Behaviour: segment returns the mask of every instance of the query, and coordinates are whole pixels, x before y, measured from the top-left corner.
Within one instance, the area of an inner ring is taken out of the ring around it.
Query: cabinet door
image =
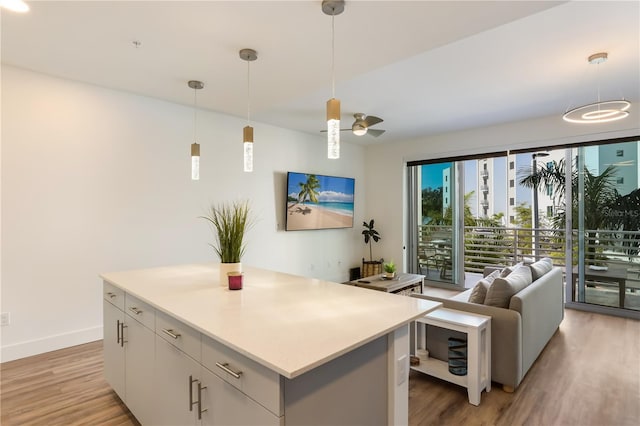
[[[197,383],[190,383],[190,376],[196,381],[199,377],[201,366],[186,354],[160,337],[156,335],[155,389],[154,398],[156,415],[154,424],[161,425],[194,425],[197,421],[197,406],[190,404],[197,400]]]
[[[284,424],[284,418],[279,418],[262,406],[234,387],[224,381],[202,366],[201,377],[202,384],[207,387],[202,392],[202,409],[207,410],[202,413],[202,426],[225,425],[248,425],[275,426]]]
[[[106,380],[122,400],[125,401],[125,354],[124,347],[120,344],[121,325],[124,321],[124,312],[105,300],[103,303],[103,345],[104,367],[104,375]]]
[[[126,373],[125,377],[126,405],[142,424],[154,424],[155,412],[155,406],[152,396],[154,392],[154,342],[155,334],[139,322],[126,315],[125,341],[125,357]]]

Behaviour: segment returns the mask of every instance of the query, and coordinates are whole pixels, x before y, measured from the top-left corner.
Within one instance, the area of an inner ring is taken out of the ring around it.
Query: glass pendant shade
[[[243,129],[243,134],[244,156],[244,172],[253,172],[253,128],[250,126],[245,126]]]
[[[200,152],[200,145],[197,143],[193,143],[191,146],[191,155],[192,165],[191,176],[192,180],[199,180],[199,174]]]
[[[340,155],[340,100],[333,98],[327,101],[327,123],[328,145],[328,159],[339,159]]]
[[[22,0],[0,0],[0,7],[6,8],[8,10],[15,12],[23,13],[29,11],[29,6]]]

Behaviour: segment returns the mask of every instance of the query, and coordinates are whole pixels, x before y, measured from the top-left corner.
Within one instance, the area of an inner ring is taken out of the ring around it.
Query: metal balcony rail
[[[485,265],[511,265],[523,261],[527,263],[545,257],[551,257],[555,266],[565,266],[565,252],[566,236],[564,230],[545,228],[538,228],[539,241],[535,241],[535,229],[511,227],[485,227],[465,226],[464,231],[464,271],[482,273]],[[640,279],[640,231],[585,230],[584,234],[585,248],[585,263],[590,264],[604,264],[625,266],[631,273],[636,271]],[[419,265],[428,262],[434,248],[451,250],[452,226],[424,225],[419,227],[418,242],[419,240],[418,257]],[[573,247],[574,259],[577,259],[578,247],[578,232],[573,230]]]

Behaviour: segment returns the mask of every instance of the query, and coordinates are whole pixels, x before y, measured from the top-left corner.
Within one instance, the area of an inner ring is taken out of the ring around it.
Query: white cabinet
[[[284,424],[284,417],[278,417],[249,397],[202,366],[201,375],[201,382],[207,387],[202,392],[202,407],[207,410],[202,413],[202,425],[210,426],[223,425],[249,425],[276,426]]]
[[[103,331],[104,375],[106,380],[122,400],[125,401],[125,368],[124,345],[121,341],[121,335],[124,322],[124,312],[106,300],[103,303]]]
[[[156,386],[154,400],[156,408],[156,425],[248,425],[275,426],[283,424],[280,418],[242,392],[226,382],[182,350],[186,349],[198,359],[200,355],[200,335],[197,341],[198,347],[195,351],[193,336],[193,330],[178,322],[159,313],[156,334],[155,382]]]
[[[153,424],[155,406],[150,396],[154,391],[154,332],[150,330],[137,321],[132,319],[125,315],[125,372],[125,403],[141,424]]]
[[[144,424],[152,424],[154,420],[154,410],[153,401],[148,397],[153,393],[154,385],[153,369],[155,356],[154,339],[155,310],[149,305],[126,294],[120,289],[105,283],[104,287],[103,320],[104,375],[107,381],[139,421]]]
[[[156,340],[156,357],[155,370],[156,388],[154,398],[157,412],[156,425],[192,425],[197,423],[197,408],[195,403],[197,395],[197,384],[193,382],[200,376],[201,366],[194,360],[172,344],[157,335]]]

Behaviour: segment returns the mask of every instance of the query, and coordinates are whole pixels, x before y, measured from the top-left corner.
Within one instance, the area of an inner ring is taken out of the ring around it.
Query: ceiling
[[[569,108],[596,101],[598,87],[603,99],[626,97],[636,109],[640,100],[640,1],[584,1],[562,2],[528,1],[347,1],[344,13],[335,17],[335,63],[336,97],[341,100],[343,127],[349,127],[356,112],[379,116],[386,120],[377,126],[388,131],[378,138],[343,133],[343,140],[362,144],[387,143],[452,131],[552,115],[560,115]],[[331,18],[321,12],[320,1],[66,1],[28,1],[32,11],[26,14],[1,12],[2,62],[34,71],[193,106],[193,90],[186,86],[189,79],[203,80],[205,88],[198,92],[198,107],[245,118],[247,113],[247,64],[238,57],[238,50],[249,47],[258,51],[258,60],[251,63],[251,120],[316,134],[325,127],[325,101],[331,97]],[[609,52],[609,61],[599,66],[587,64],[588,55],[601,51]]]

